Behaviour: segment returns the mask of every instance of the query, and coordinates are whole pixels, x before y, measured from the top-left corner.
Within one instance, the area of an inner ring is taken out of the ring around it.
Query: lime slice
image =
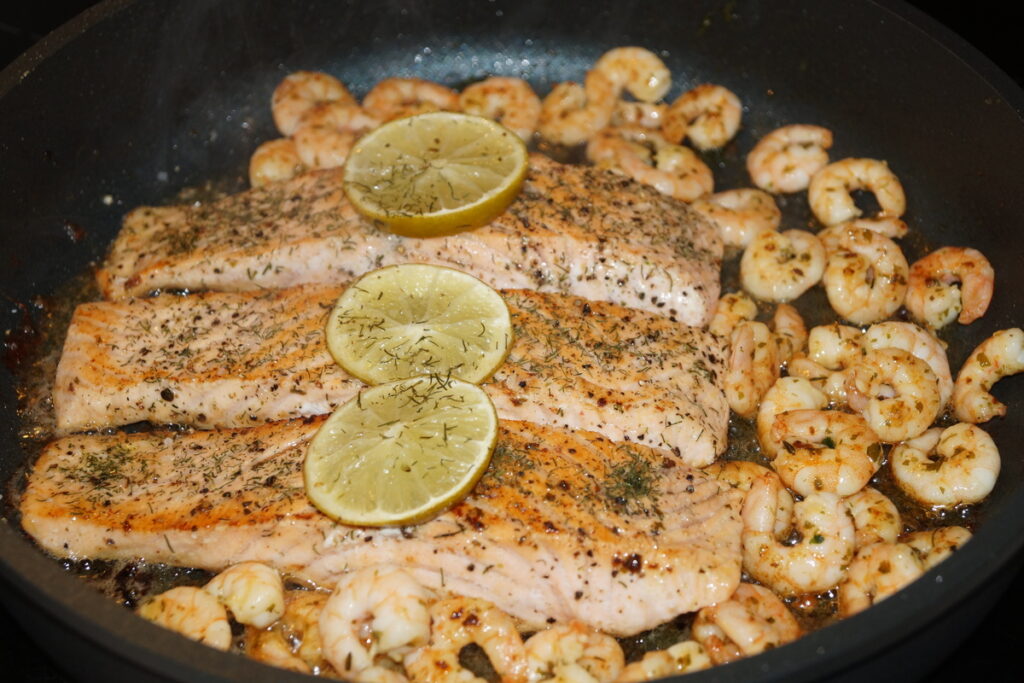
[[[502,364],[511,344],[513,327],[508,309],[500,294],[476,278],[451,268],[422,264],[402,264],[371,271],[349,286],[339,298],[327,321],[326,339],[329,352],[348,373],[370,384],[374,384],[428,374],[451,376],[473,383],[483,382]]]
[[[359,212],[386,225],[393,233],[413,237],[429,237],[449,234],[485,224],[502,212],[518,193],[526,173],[528,155],[525,145],[517,135],[490,119],[452,112],[433,112],[396,120],[380,126],[360,139],[347,158],[343,185],[346,195]]]
[[[309,445],[304,465],[305,491],[314,505],[328,516],[344,524],[359,526],[394,526],[420,523],[458,502],[473,487],[486,468],[497,439],[498,424],[496,412],[488,396],[478,386],[455,379],[444,380],[433,376],[419,377],[369,388],[336,410],[321,427]]]

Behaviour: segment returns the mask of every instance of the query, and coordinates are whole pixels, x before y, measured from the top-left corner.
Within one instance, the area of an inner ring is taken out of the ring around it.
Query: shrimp
[[[787,363],[787,372],[789,376],[802,378],[808,381],[826,396],[829,403],[834,406],[845,405],[847,400],[846,393],[846,382],[848,371],[844,370],[834,371],[829,369],[814,361],[802,352],[797,352]]]
[[[300,158],[294,141],[290,138],[279,138],[262,143],[252,154],[249,164],[249,175],[250,185],[255,188],[262,187],[274,182],[288,180],[307,170]]]
[[[300,117],[297,131],[309,126],[324,126],[342,131],[363,134],[379,126],[383,122],[368,113],[364,108],[353,102],[340,100],[336,101],[320,103],[312,107]]]
[[[877,232],[865,228],[848,227],[837,237],[837,250],[829,255],[822,279],[830,305],[841,317],[858,324],[869,324],[888,318],[902,305],[907,289],[908,264],[901,250],[892,240]]]
[[[216,597],[228,608],[239,623],[250,624],[259,628],[265,628],[281,617],[284,613],[285,601],[283,582],[277,570],[267,565],[257,562],[243,562],[230,567],[220,573],[207,583],[204,589]]]
[[[892,239],[902,238],[908,233],[909,229],[908,224],[899,218],[890,216],[880,216],[882,217],[864,218],[857,218],[831,227],[838,227],[847,228],[851,227],[872,230]]]
[[[903,542],[917,551],[926,571],[932,568],[950,556],[972,537],[971,532],[962,526],[947,526],[932,530],[915,532],[907,535]]]
[[[701,609],[693,624],[693,634],[715,664],[722,664],[748,656],[752,656],[795,640],[801,635],[801,629],[793,615],[782,601],[768,589],[751,583],[740,583],[730,599]]]
[[[781,213],[772,196],[760,190],[749,188],[745,188],[716,193],[694,201],[690,206],[718,227],[724,243],[731,246],[746,247],[760,233],[777,231],[781,221]]]
[[[681,144],[684,138],[688,138],[700,150],[704,151],[722,147],[734,137],[740,125],[742,114],[742,106],[738,97],[725,87],[713,84],[702,84],[684,93],[672,103],[667,112],[661,131],[670,142]]]
[[[418,78],[395,78],[384,79],[376,84],[364,97],[362,105],[366,113],[383,122],[427,112],[438,111],[459,111],[459,95],[454,90],[434,82]]]
[[[329,594],[319,591],[293,590],[286,593],[284,614],[269,629],[259,630],[249,627],[246,637],[246,651],[249,656],[277,667],[304,673],[321,673],[332,668],[323,655],[319,621],[325,604],[329,598]]]
[[[764,476],[779,478],[772,470],[753,462],[736,460],[720,460],[702,469],[710,476],[744,492],[748,492],[755,481]],[[780,536],[788,530],[794,502],[792,497],[784,486],[779,486],[776,504],[778,512],[777,519],[776,535]]]
[[[851,368],[846,384],[847,402],[852,409],[862,414],[870,429],[884,442],[894,443],[918,436],[932,425],[941,408],[938,380],[926,362],[902,349],[888,347],[871,350]]]
[[[994,417],[1006,415],[1006,406],[995,398],[989,391],[999,379],[1024,371],[1024,332],[1017,327],[998,331],[975,348],[962,367],[955,382],[952,400],[954,413],[958,420],[975,424],[986,422]]]
[[[296,150],[303,165],[310,168],[317,169],[335,168],[344,165],[349,153],[359,137],[357,133],[324,125],[316,125],[301,127],[293,136]]]
[[[811,360],[832,371],[841,370],[851,366],[863,356],[864,352],[862,333],[858,328],[837,323],[812,327],[808,336],[808,353]]]
[[[781,414],[792,410],[811,409],[820,410],[827,407],[829,400],[827,396],[807,379],[800,377],[789,376],[778,379],[764,395],[759,405],[756,420],[756,430],[762,453],[770,459],[774,459],[783,446],[781,442],[773,437],[773,428],[776,417]]]
[[[844,499],[854,521],[857,549],[877,542],[896,542],[902,530],[902,523],[898,509],[888,497],[872,487],[866,487],[857,493]]]
[[[772,319],[772,325],[779,353],[779,359],[780,365],[786,365],[795,354],[802,351],[808,339],[808,332],[802,317],[796,308],[788,304],[781,303],[776,306]]]
[[[626,666],[619,675],[616,683],[637,683],[710,668],[711,660],[704,648],[697,641],[689,640],[674,644],[666,649],[646,653],[642,659]]]
[[[797,298],[813,286],[821,279],[826,263],[825,250],[816,236],[809,232],[798,230],[790,230],[782,232],[762,232],[753,239],[742,255],[740,263],[740,276],[744,289],[758,299],[777,302],[791,301]]]
[[[945,326],[955,318],[962,324],[969,324],[985,314],[992,298],[994,286],[994,270],[987,258],[976,249],[961,247],[942,247],[917,261],[910,267],[905,305],[915,319],[936,329]]]
[[[437,597],[402,569],[390,565],[361,569],[342,575],[318,619],[324,656],[341,675],[354,675],[377,664],[380,657],[398,661],[413,649],[426,644],[430,635],[431,623],[427,605]]]
[[[653,103],[663,98],[671,86],[671,77],[669,69],[659,57],[649,50],[639,47],[619,47],[608,51],[595,62],[593,69],[605,75],[612,83],[618,93],[624,89],[637,99],[646,103]]]
[[[577,621],[554,625],[531,636],[525,643],[527,666],[527,680],[531,683],[546,681],[593,683],[607,683],[616,679],[625,665],[624,654],[617,641],[612,637],[594,630]]]
[[[738,324],[731,335],[729,357],[724,382],[725,394],[731,409],[739,415],[749,418],[754,417],[762,397],[777,379],[779,375],[779,365],[775,340],[767,326],[761,322],[746,321]]]
[[[583,143],[609,124],[617,99],[617,93],[612,81],[603,73],[593,69],[587,73],[583,86],[572,81],[556,84],[542,102],[538,131],[542,137],[553,143],[570,146]]]
[[[459,652],[466,644],[475,643],[482,648],[496,671],[504,679],[525,680],[528,669],[526,650],[511,618],[491,603],[478,599],[457,597],[436,602],[430,607],[431,631],[428,645],[412,652],[404,660],[406,671],[412,681],[464,683],[469,680],[480,681],[463,668],[459,661]]]
[[[855,204],[851,192],[855,190],[871,190],[881,209],[877,217],[890,217],[899,218],[905,212],[906,202],[904,190],[898,178],[890,169],[885,161],[862,158],[847,158],[825,166],[812,177],[808,187],[808,199],[812,211],[822,224],[829,226],[845,222],[860,216],[862,212]]]
[[[771,193],[792,193],[805,190],[814,175],[829,163],[827,150],[833,145],[833,136],[830,130],[819,126],[803,124],[796,124],[779,128],[761,138],[748,155],[746,162],[749,175],[756,186]]]
[[[618,100],[613,110],[610,122],[611,126],[636,125],[655,130],[660,129],[669,105],[662,103],[653,103]]]
[[[855,527],[842,499],[831,492],[814,492],[795,504],[791,526],[801,537],[796,544],[782,543],[775,531],[778,526],[778,490],[781,486],[778,478],[765,476],[754,482],[744,500],[742,511],[743,529],[741,539],[743,551],[743,569],[754,578],[784,596],[828,590],[838,584],[855,549]]]
[[[879,468],[883,454],[879,440],[861,416],[835,411],[803,409],[781,413],[772,426],[771,438],[782,443],[773,464],[776,471],[789,488],[802,495],[823,491],[849,496],[861,490]]]
[[[685,201],[692,201],[712,191],[714,182],[712,172],[695,153],[687,148],[669,144],[659,133],[639,126],[624,126],[601,129],[587,144],[587,157],[596,164],[618,169],[639,182],[652,186],[663,194]]]
[[[718,301],[712,320],[709,324],[709,331],[719,336],[728,337],[740,322],[752,320],[757,316],[757,307],[753,300],[743,292],[724,294]]]
[[[160,594],[142,604],[137,611],[139,615],[151,622],[213,648],[225,651],[230,648],[232,641],[232,634],[226,610],[215,597],[201,588],[184,586],[179,586]]]
[[[327,73],[308,71],[297,71],[285,77],[275,89],[272,98],[272,113],[275,124],[282,135],[291,136],[298,130],[301,118],[311,109],[322,103],[331,102],[356,103],[355,99],[341,81]]]
[[[462,112],[482,116],[496,120],[525,141],[529,141],[536,130],[541,111],[541,100],[525,80],[518,78],[494,76],[466,87],[459,96],[459,104]]]
[[[895,481],[904,492],[925,505],[947,507],[978,502],[984,499],[993,489],[1000,470],[1001,462],[997,446],[987,433],[973,424],[959,423],[942,430],[938,428],[930,430],[918,438],[899,444],[890,455],[890,466]]]
[[[908,544],[883,542],[871,544],[858,550],[838,591],[840,614],[845,617],[859,612],[891,595],[921,576],[924,571],[924,567],[916,552]]]

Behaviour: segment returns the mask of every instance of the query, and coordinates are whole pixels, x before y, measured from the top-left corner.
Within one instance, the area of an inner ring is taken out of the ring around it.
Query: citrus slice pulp
[[[498,419],[492,402],[478,386],[455,379],[441,379],[435,376],[414,378],[372,387],[340,407],[325,421],[310,443],[304,463],[305,488],[310,501],[325,514],[341,523],[357,526],[395,526],[419,523],[445,510],[466,495],[485,471],[497,440]]]
[[[525,145],[519,137],[496,122],[482,117],[444,111],[421,114],[389,122],[364,135],[350,152],[343,173],[343,188],[350,201],[359,212],[386,225],[391,231],[404,236],[427,237],[449,234],[485,224],[502,212],[516,196],[526,174],[528,155]]]
[[[512,325],[509,311],[500,294],[475,277],[447,267],[423,264],[404,264],[384,267],[366,274],[349,286],[339,298],[326,324],[326,342],[331,355],[349,374],[370,384],[375,384],[428,374],[452,376],[475,384],[487,379],[504,361],[512,341]]]

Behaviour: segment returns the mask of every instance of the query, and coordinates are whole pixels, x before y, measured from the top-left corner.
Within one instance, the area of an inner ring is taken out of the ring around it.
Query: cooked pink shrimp
[[[754,482],[763,477],[769,477],[778,479],[778,475],[768,468],[753,462],[738,460],[721,460],[701,469],[713,478],[743,492],[749,492]],[[782,536],[789,528],[794,502],[793,498],[785,487],[780,484],[777,488],[778,496],[776,501],[777,517],[776,536]],[[790,378],[782,378],[780,381]]]
[[[617,92],[611,80],[601,72],[592,69],[587,74],[583,85],[573,82],[557,83],[543,100],[538,125],[538,131],[542,137],[553,143],[571,146],[583,143],[609,124],[617,99]]]
[[[952,401],[954,412],[957,418],[963,422],[976,423],[986,422],[994,417],[1006,415],[1006,406],[995,398],[989,391],[996,382],[1004,377],[1024,372],[1024,332],[1019,327],[998,331],[975,348],[962,367],[955,382]]]
[[[587,157],[596,164],[620,170],[639,182],[652,186],[663,194],[685,201],[691,201],[713,190],[713,176],[711,171],[691,149],[667,143],[658,132],[638,126],[623,126],[603,128],[587,144]]]
[[[895,543],[902,531],[902,523],[898,509],[890,499],[876,489],[868,486],[857,493],[844,499],[853,519],[856,532],[856,547],[860,548],[881,541]]]
[[[320,103],[339,101],[352,104],[356,103],[355,99],[341,81],[327,73],[308,71],[298,71],[286,76],[275,89],[272,98],[272,114],[278,130],[285,136],[290,136],[299,128],[301,117]]]
[[[693,636],[699,642],[715,664],[722,664],[748,656],[752,656],[795,640],[801,635],[801,629],[794,616],[780,599],[768,589],[751,583],[740,583],[731,599],[700,609],[693,625]]]
[[[668,104],[618,100],[615,105],[610,122],[612,126],[637,125],[647,128],[656,130],[661,127],[668,108]]]
[[[525,646],[511,617],[489,602],[479,599],[457,597],[435,602],[430,608],[431,625],[429,644],[409,654],[404,661],[406,671],[412,681],[431,683],[476,680],[459,662],[459,652],[468,644],[475,643],[483,649],[497,673],[505,680],[525,680],[528,668]]]
[[[825,250],[816,236],[812,233],[800,230],[788,230],[781,232],[762,232],[755,237],[744,251],[740,261],[740,276],[744,289],[756,298],[767,301],[782,302],[794,300],[820,281],[826,265]]]
[[[694,201],[690,206],[717,226],[726,245],[745,247],[760,233],[777,230],[781,221],[781,212],[771,195],[757,189],[745,188],[716,193]]]
[[[814,361],[805,352],[797,352],[787,363],[787,372],[789,376],[797,377],[808,380],[815,388],[823,392],[832,406],[846,405],[846,386],[847,370],[841,370],[833,371]]]
[[[763,396],[779,376],[776,342],[769,328],[763,322],[745,321],[738,324],[731,335],[728,365],[724,381],[725,394],[731,409],[739,415],[749,418],[753,417]]]
[[[616,90],[616,96],[624,89],[639,101],[650,103],[657,102],[666,94],[671,85],[670,71],[661,59],[651,51],[640,47],[619,47],[608,51],[595,62],[593,69],[602,73],[609,78]]]
[[[617,679],[625,664],[624,654],[618,642],[612,636],[593,630],[578,620],[561,624],[556,624],[531,636],[525,643],[527,666],[526,682],[531,683],[551,682],[610,683]]]
[[[541,111],[541,100],[525,80],[518,78],[494,76],[466,87],[459,96],[459,105],[463,112],[494,119],[509,129],[525,141],[529,140],[536,130]]]
[[[803,351],[808,339],[808,332],[803,319],[799,312],[794,306],[784,303],[778,303],[772,317],[772,327],[775,335],[778,351],[778,359],[781,366],[786,366],[791,358],[796,354]]]
[[[290,179],[307,170],[300,158],[294,141],[290,138],[280,138],[265,142],[258,147],[251,156],[249,164],[249,179],[252,187],[262,187],[271,183]]]
[[[742,514],[743,569],[754,578],[785,596],[831,589],[841,581],[855,548],[855,527],[841,496],[828,492],[812,492],[794,506],[792,527],[802,538],[795,544],[784,544],[776,533],[778,489],[781,485],[776,477],[763,477],[753,483],[744,500]]]
[[[846,392],[848,405],[863,416],[869,428],[884,442],[894,443],[918,436],[930,427],[938,415],[941,407],[938,381],[934,373],[925,361],[902,349],[888,347],[870,350],[853,365],[847,377]]]
[[[901,217],[905,210],[906,202],[903,188],[898,178],[889,168],[886,162],[880,160],[859,158],[847,158],[825,166],[813,176],[808,187],[808,198],[811,209],[820,222],[827,226],[843,223],[861,215],[861,211],[854,202],[851,192],[855,190],[871,190],[882,210],[878,217]]]
[[[205,645],[221,650],[228,650],[233,640],[226,610],[214,595],[198,587],[178,586],[158,595],[139,606],[137,613],[147,620]]]
[[[909,352],[927,363],[936,377],[939,388],[940,404],[943,408],[952,396],[954,385],[944,344],[929,331],[910,322],[889,321],[874,324],[860,336],[864,349],[868,351],[883,348],[896,348]]]
[[[840,612],[843,616],[851,616],[890,596],[921,576],[924,571],[924,567],[915,550],[907,544],[880,542],[859,549],[847,572],[846,577],[840,585],[838,589]]]
[[[971,539],[972,535],[968,529],[960,526],[946,526],[931,530],[915,532],[906,536],[903,542],[917,551],[926,571],[932,568],[947,558]]]
[[[734,137],[740,125],[742,114],[742,106],[738,97],[725,87],[713,84],[702,84],[688,91],[675,100],[669,108],[662,127],[662,132],[669,141],[679,145],[687,137],[699,150],[708,150],[722,147]]]
[[[665,649],[646,653],[643,658],[628,665],[621,671],[616,683],[638,683],[706,669],[711,666],[711,660],[704,648],[697,641],[687,640],[673,645]]]
[[[362,134],[379,126],[383,122],[368,113],[364,108],[353,102],[340,100],[318,104],[309,109],[299,120],[298,129],[310,126],[325,126],[339,130]]]
[[[742,292],[735,292],[722,295],[718,302],[712,319],[709,325],[709,331],[717,335],[725,337],[731,336],[732,332],[740,322],[753,320],[757,314],[757,305],[749,296]]]
[[[975,249],[962,247],[943,247],[915,262],[910,268],[905,305],[915,319],[937,329],[943,327],[955,318],[962,324],[969,324],[985,314],[992,298],[994,286],[994,270],[985,256]]]
[[[883,451],[878,438],[859,415],[833,411],[804,409],[783,412],[775,420],[770,437],[782,444],[773,464],[782,481],[791,489],[802,495],[823,491],[832,492],[845,497],[860,491],[870,480],[881,464]]]
[[[342,166],[359,137],[357,133],[322,125],[301,127],[292,137],[300,160],[304,166],[315,169],[334,168]]]
[[[899,246],[880,233],[865,228],[847,227],[836,238],[836,250],[829,255],[822,279],[830,305],[841,317],[858,324],[873,323],[887,318],[897,311],[903,302],[907,289],[908,264]]]
[[[362,105],[367,114],[383,122],[399,118],[432,111],[459,111],[459,95],[454,90],[431,81],[417,78],[388,78],[376,84],[364,98]]]
[[[755,185],[771,193],[792,193],[806,190],[812,176],[827,165],[829,160],[827,150],[832,146],[833,138],[831,131],[820,126],[801,124],[795,124],[776,129],[759,140],[747,157],[747,170]]]
[[[977,426],[967,423],[959,423],[944,430],[936,429],[930,430],[918,438],[899,444],[890,455],[890,465],[894,479],[904,492],[926,505],[946,507],[976,503],[984,499],[994,488],[1001,466],[999,451],[991,437]]]
[[[775,458],[783,446],[782,442],[773,436],[773,427],[778,416],[791,410],[813,409],[820,410],[827,407],[829,398],[808,379],[795,376],[780,377],[764,395],[759,405],[756,420],[756,430],[762,453],[770,459]]]

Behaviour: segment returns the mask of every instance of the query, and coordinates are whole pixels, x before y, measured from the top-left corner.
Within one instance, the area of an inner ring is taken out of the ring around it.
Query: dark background
[[[976,632],[970,635],[960,648],[952,652],[928,680],[934,683],[960,683],[975,678],[992,681],[1018,681],[1024,679],[1019,669],[1018,651],[1024,631],[1024,571],[1014,581],[1007,594]],[[1024,71],[1018,46],[1017,30],[1009,30],[1018,26],[1016,3],[979,0],[963,3],[931,2],[916,0],[913,4],[953,30],[992,60],[1024,87]],[[87,0],[74,0],[61,2],[16,0],[6,2],[0,12],[0,67],[5,66],[47,33],[95,3]],[[9,681],[68,683],[68,679],[58,673],[49,660],[45,648],[39,648],[23,634],[4,609],[0,606],[0,678]]]

